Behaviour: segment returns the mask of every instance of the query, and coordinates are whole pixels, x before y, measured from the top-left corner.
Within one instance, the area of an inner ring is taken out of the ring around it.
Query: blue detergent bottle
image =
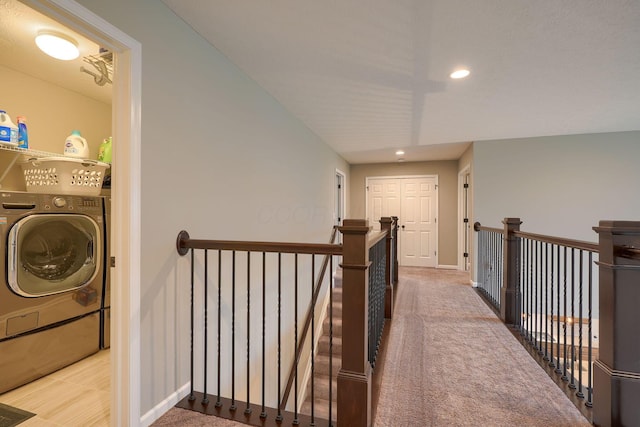
[[[23,116],[17,116],[16,120],[18,125],[18,147],[20,148],[29,149],[27,127],[26,118]]]

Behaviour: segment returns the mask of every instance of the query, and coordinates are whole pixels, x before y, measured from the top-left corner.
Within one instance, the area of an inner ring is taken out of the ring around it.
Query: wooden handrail
[[[307,334],[311,324],[313,310],[312,309],[316,304],[329,261],[329,255],[325,255],[318,278],[315,285],[312,297],[306,316],[305,321],[293,363],[289,373],[287,384],[281,401],[280,402],[280,408],[285,409],[295,377],[295,371],[301,356]],[[329,243],[333,244],[337,235],[338,226],[334,226],[332,232]]]
[[[521,238],[525,238],[538,241],[577,249],[597,253],[599,252],[599,245],[595,243],[577,240],[545,235],[538,234],[521,231],[513,231],[514,236]],[[483,226],[477,221],[474,225],[474,231],[485,231],[503,234],[505,229],[487,227]]]
[[[595,243],[563,238],[559,237],[542,235],[520,231],[515,231],[514,234],[516,237],[539,241],[545,243],[554,244],[591,252],[599,253],[599,245]]]
[[[186,231],[181,231],[178,236],[177,245],[178,251],[182,256],[190,249],[225,250],[259,252],[270,252],[289,253],[308,254],[331,255],[342,255],[342,245],[330,244],[297,243],[277,242],[234,241],[218,240],[209,240],[191,239]]]
[[[478,232],[479,231],[495,232],[496,233],[502,234],[504,233],[504,229],[500,228],[495,228],[483,226],[479,222],[475,222],[473,228],[474,226],[474,231]]]
[[[369,248],[373,247],[376,244],[381,240],[387,236],[388,232],[384,230],[372,235],[370,233],[370,236],[367,242]]]

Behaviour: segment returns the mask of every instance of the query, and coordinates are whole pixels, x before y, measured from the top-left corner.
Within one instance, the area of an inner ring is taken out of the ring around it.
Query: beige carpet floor
[[[446,426],[520,426],[589,426],[590,424],[494,314],[469,285],[468,275],[455,271],[411,268],[402,268],[396,303],[396,309],[389,333],[388,349],[380,390],[380,399],[374,425],[381,427]]]
[[[520,427],[567,427],[591,425],[582,415],[469,285],[467,275],[456,271],[415,268],[401,268],[394,317],[390,326],[389,339],[381,381],[379,402],[374,426],[383,427],[447,426]],[[230,427],[244,425],[238,423],[177,408],[173,408],[152,426],[215,426]]]

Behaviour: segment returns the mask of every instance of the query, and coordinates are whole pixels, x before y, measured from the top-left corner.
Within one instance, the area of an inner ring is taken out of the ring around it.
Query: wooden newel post
[[[513,233],[520,230],[521,221],[520,218],[505,218],[503,221],[504,226],[503,243],[503,282],[500,290],[501,294],[500,315],[503,322],[509,325],[520,325],[520,315],[521,317],[518,269],[520,248],[518,240]]]
[[[398,216],[392,216],[393,224],[393,266],[393,273],[392,282],[394,285],[398,283],[398,273],[399,269],[398,254]]]
[[[393,237],[392,234],[392,225],[393,221],[391,217],[383,217],[380,219],[381,231],[387,231],[386,242],[386,254],[385,277],[385,318],[392,318],[394,302],[393,288],[392,283],[392,265],[394,261],[392,254]]]
[[[345,220],[340,230],[343,235],[343,261],[341,265],[343,272],[342,364],[337,379],[337,422],[338,426],[361,427],[369,427],[371,423],[371,368],[368,358],[368,290],[369,260],[368,235],[370,228],[367,220]]]
[[[598,359],[594,363],[593,421],[596,426],[640,426],[640,222],[622,221],[600,221],[599,226],[593,228],[599,235],[599,316],[599,337],[600,343]]]

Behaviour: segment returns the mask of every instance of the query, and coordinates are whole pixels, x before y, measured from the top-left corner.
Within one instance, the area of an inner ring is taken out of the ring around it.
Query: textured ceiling
[[[16,0],[0,0],[0,65],[21,73],[29,75],[79,93],[110,105],[112,89],[110,83],[100,87],[94,83],[94,77],[79,70],[83,66],[92,71],[96,71],[91,65],[83,62],[83,57],[98,54],[99,48],[97,44]],[[52,58],[41,52],[35,44],[35,37],[40,30],[53,30],[63,33],[77,41],[80,52],[80,57],[70,61],[63,61]],[[46,100],[52,102],[55,100]]]
[[[163,0],[169,7],[351,163],[394,161],[396,148],[406,149],[406,161],[458,157],[470,141],[538,136],[640,130],[640,0],[486,0],[480,1],[458,0],[351,0],[329,1],[303,0]],[[452,81],[447,75],[460,65],[470,68],[472,75],[463,81]]]

